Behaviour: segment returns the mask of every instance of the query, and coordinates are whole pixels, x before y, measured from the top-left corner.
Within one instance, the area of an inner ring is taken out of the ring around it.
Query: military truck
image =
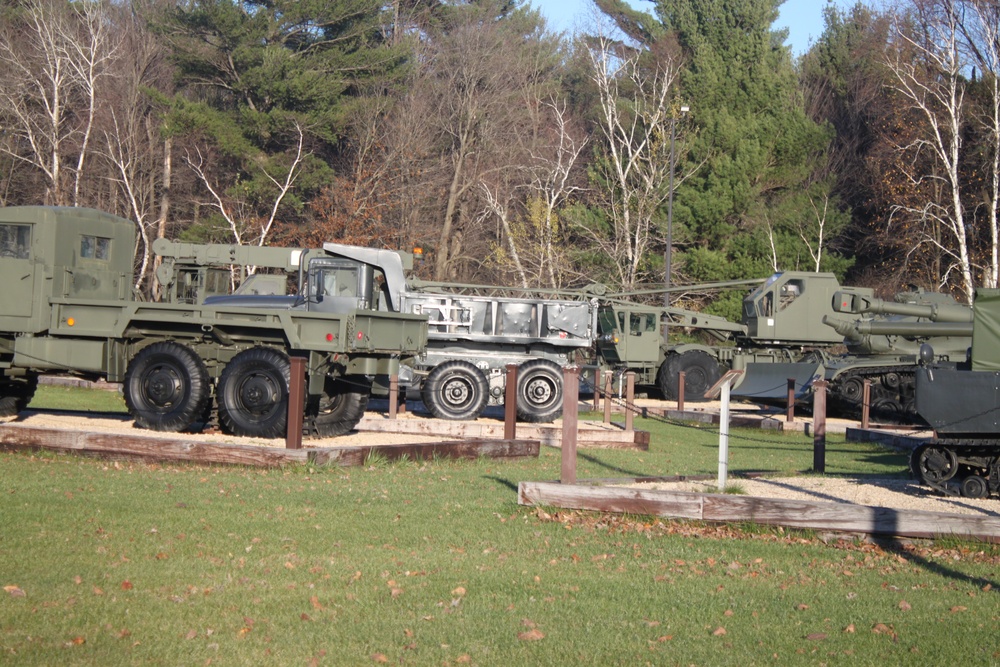
[[[571,292],[552,292],[544,290],[516,290],[516,295],[501,287],[420,281],[405,274],[412,269],[412,255],[404,252],[357,248],[328,242],[322,247],[330,256],[345,257],[379,269],[375,281],[380,287],[366,298],[365,304],[386,311],[422,316],[427,320],[427,348],[400,368],[400,385],[409,398],[420,398],[434,417],[456,420],[479,418],[488,405],[502,405],[506,396],[506,365],[517,365],[517,417],[525,422],[553,421],[562,411],[562,367],[572,361],[576,352],[590,350],[596,330],[597,295],[601,287]],[[245,248],[238,251],[222,244],[189,244],[157,240],[152,249],[163,260],[157,275],[164,288],[164,299],[218,305],[252,298],[259,307],[284,307],[282,271],[289,267],[288,252],[305,252],[301,249]],[[226,294],[235,273],[250,265],[257,269],[275,269],[277,274],[256,273],[243,280],[230,297]],[[376,378],[376,391],[387,391],[385,378]],[[315,305],[316,310],[326,310],[334,301]]]
[[[600,309],[597,347],[600,359],[618,373],[635,372],[637,385],[659,389],[664,398],[675,401],[679,396],[679,378],[684,373],[684,399],[693,402],[706,400],[703,393],[717,382],[725,369],[746,369],[739,386],[745,397],[760,401],[786,399],[788,378],[795,378],[799,388],[806,386],[818,370],[826,350],[843,343],[843,336],[823,324],[823,317],[833,313],[833,295],[839,293],[870,297],[874,293],[868,288],[842,287],[834,274],[790,271],[772,274],[743,299],[741,323],[733,323],[723,318],[678,308],[641,306],[615,299],[605,300]],[[668,343],[660,333],[663,325],[669,329],[702,332],[712,339],[712,343]]]
[[[226,303],[142,302],[132,291],[136,227],[131,221],[88,208],[30,207],[0,208],[0,279],[8,286],[0,295],[0,411],[10,415],[29,403],[41,374],[64,373],[122,383],[125,402],[138,427],[164,431],[182,431],[210,421],[217,410],[218,425],[232,434],[273,438],[285,435],[291,356],[303,357],[306,362],[304,433],[321,436],[339,435],[353,428],[366,410],[373,375],[396,373],[400,363],[420,354],[426,346],[426,317],[379,310],[373,300],[377,263],[377,255],[358,260],[319,249],[290,251],[287,262],[298,266],[297,294],[282,295],[280,305],[260,295],[228,297]]]

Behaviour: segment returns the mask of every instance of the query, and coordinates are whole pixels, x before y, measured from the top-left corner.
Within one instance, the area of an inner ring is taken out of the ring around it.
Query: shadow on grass
[[[903,548],[903,544],[897,540],[889,539],[875,539],[887,552],[893,553],[909,562],[913,563],[936,575],[952,579],[956,581],[975,585],[981,590],[989,593],[1000,594],[1000,581],[989,579],[985,577],[975,577],[952,569],[939,562],[931,560]]]
[[[499,483],[499,484],[508,488],[516,493],[518,490],[518,483],[505,478],[498,477],[493,475],[484,475],[483,478],[489,480]]]

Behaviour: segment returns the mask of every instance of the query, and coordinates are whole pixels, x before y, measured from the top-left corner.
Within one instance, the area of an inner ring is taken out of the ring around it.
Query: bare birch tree
[[[241,245],[265,245],[269,239],[283,201],[288,196],[301,172],[303,162],[308,154],[304,149],[305,136],[301,125],[294,123],[297,139],[293,154],[289,157],[290,163],[279,173],[273,173],[264,166],[260,167],[266,179],[273,185],[272,200],[267,203],[268,210],[259,210],[249,198],[241,195],[239,187],[227,189],[211,175],[210,162],[199,148],[185,153],[184,160],[210,195],[209,205],[217,210],[227,224],[234,243]],[[256,267],[247,267],[251,274]]]
[[[666,184],[672,166],[669,158],[672,116],[671,99],[677,68],[673,62],[656,63],[652,72],[640,66],[639,53],[621,54],[611,40],[601,37],[591,52],[592,77],[599,94],[599,122],[602,158],[594,163],[606,184],[603,193],[612,231],[606,236],[591,232],[591,237],[612,259],[620,286],[627,290],[633,289],[645,274],[644,262],[654,242],[655,221],[670,192]]]
[[[959,274],[961,287],[970,304],[974,296],[975,282],[973,271],[972,241],[963,196],[962,159],[966,85],[963,70],[965,66],[960,47],[960,25],[955,3],[950,0],[935,0],[918,5],[912,15],[895,17],[894,44],[886,61],[893,77],[892,86],[908,104],[915,117],[921,119],[923,131],[906,144],[897,145],[895,149],[911,158],[901,164],[920,164],[923,156],[931,157],[934,169],[911,169],[905,175],[914,186],[937,186],[944,195],[940,197],[925,197],[921,202],[901,202],[893,205],[891,223],[916,223],[921,227],[919,243],[935,245],[949,260],[942,280],[955,271]],[[911,27],[910,20],[915,21],[916,30]]]
[[[961,27],[971,62],[979,67],[987,94],[973,114],[974,121],[983,129],[982,148],[987,161],[984,167],[987,190],[984,196],[986,212],[983,224],[988,227],[989,253],[982,269],[982,282],[985,287],[996,288],[1000,282],[1000,77],[1000,6],[993,0],[968,0],[963,6]]]
[[[6,127],[18,138],[14,150],[0,145],[12,157],[39,171],[47,182],[45,202],[58,205],[80,205],[80,184],[83,179],[103,80],[109,76],[109,64],[116,56],[119,40],[105,2],[62,3],[52,0],[26,0],[23,9],[23,23],[4,25],[0,37],[0,105],[5,109]]]

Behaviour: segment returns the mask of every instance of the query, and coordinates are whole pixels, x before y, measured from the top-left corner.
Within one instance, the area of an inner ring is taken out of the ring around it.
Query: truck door
[[[627,315],[626,332],[626,358],[631,366],[641,367],[647,364],[654,364],[658,361],[661,339],[659,313],[631,310],[621,314]]]
[[[31,316],[35,298],[34,287],[36,267],[32,264],[32,224],[1,223],[0,228],[0,283],[3,287],[0,291],[0,321],[7,320],[14,329],[18,327],[7,318],[27,318]]]

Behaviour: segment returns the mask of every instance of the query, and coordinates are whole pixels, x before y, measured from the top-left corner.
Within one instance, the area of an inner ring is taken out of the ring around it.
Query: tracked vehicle
[[[47,207],[0,208],[0,298],[0,412],[13,414],[29,403],[40,375],[57,372],[122,383],[125,403],[138,426],[161,431],[190,430],[217,418],[222,429],[237,435],[280,437],[286,433],[291,356],[306,359],[304,433],[328,437],[349,431],[364,414],[373,376],[398,372],[399,363],[420,354],[426,345],[426,317],[379,310],[374,300],[378,256],[357,259],[321,250],[287,249],[284,261],[298,269],[295,295],[239,295],[223,303],[143,302],[132,292],[135,226],[131,221],[91,209]]]
[[[852,321],[833,316],[825,316],[822,321],[845,338],[846,353],[824,359],[824,374],[829,387],[829,408],[841,414],[855,416],[860,415],[865,381],[869,382],[871,415],[889,420],[911,422],[917,417],[914,400],[915,375],[920,347],[926,343],[931,344],[937,358],[943,361],[965,360],[973,331],[972,308],[955,301],[950,295],[919,290],[899,292],[893,302],[857,294],[836,293],[834,297],[834,312],[866,316]]]
[[[910,464],[912,473],[923,483],[947,495],[959,495],[971,498],[983,498],[1000,494],[1000,290],[980,288],[977,292],[974,307],[972,346],[969,360],[941,361],[930,345],[924,345],[920,353],[921,364],[916,371],[916,410],[934,429],[935,439],[916,448],[911,455]]]

